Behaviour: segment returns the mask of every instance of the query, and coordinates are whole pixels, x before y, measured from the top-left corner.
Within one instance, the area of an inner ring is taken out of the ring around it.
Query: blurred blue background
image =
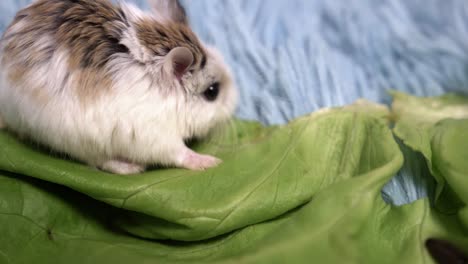
[[[422,96],[438,95],[448,91],[468,92],[468,1],[462,0],[282,0],[182,0],[194,29],[204,41],[219,48],[234,71],[241,95],[240,106],[237,112],[238,117],[259,120],[267,124],[284,123],[293,118],[320,108],[348,104],[361,97],[383,103],[390,103],[387,89],[395,89]],[[383,190],[384,198],[395,204],[403,204],[427,195],[428,174],[421,157],[404,148],[406,154],[409,158],[402,171]],[[0,30],[4,30],[18,9],[28,4],[28,0],[1,0],[0,5]],[[133,0],[136,4],[143,8],[147,7],[145,0]]]

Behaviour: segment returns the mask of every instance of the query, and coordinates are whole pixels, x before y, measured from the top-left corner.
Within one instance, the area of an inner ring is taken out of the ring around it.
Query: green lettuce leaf
[[[196,143],[193,147],[199,151],[217,155],[225,161],[220,167],[202,172],[192,172],[179,169],[158,169],[136,176],[110,175],[73,162],[54,157],[23,144],[7,133],[0,134],[0,263],[275,263],[434,263],[425,249],[425,241],[430,238],[448,239],[461,248],[468,248],[467,228],[457,215],[447,215],[431,210],[428,200],[421,200],[409,205],[397,207],[384,203],[380,190],[402,166],[403,156],[388,126],[389,111],[385,108],[364,101],[348,107],[326,110],[300,118],[285,126],[265,127],[253,122],[235,121],[229,128],[217,131],[208,141]],[[465,165],[455,152],[445,153],[445,145],[455,146],[463,136],[461,124],[447,124],[444,129],[435,128],[432,152],[436,160],[433,165],[450,184],[459,184],[456,194],[467,188]],[[467,197],[459,193],[461,201]]]
[[[400,93],[394,93],[394,99],[393,110],[397,120],[394,130],[396,135],[402,139],[405,143],[416,151],[421,152],[426,159],[429,168],[438,183],[435,197],[436,210],[457,215],[459,222],[468,230],[468,157],[468,98],[459,95],[451,94],[438,97],[426,98],[419,98]]]
[[[431,142],[432,155],[433,161],[432,161],[434,172],[445,179],[453,192],[460,202],[462,209],[458,211],[461,223],[463,223],[468,231],[468,143],[468,119],[463,119],[459,120],[453,119],[447,119],[438,123],[433,130],[433,136]]]
[[[372,143],[384,133],[390,133],[380,121],[360,112],[358,105],[347,110],[332,110],[297,119],[286,126],[265,128],[256,123],[237,121],[227,129],[218,131],[207,141],[193,146],[197,151],[211,153],[223,159],[224,163],[216,168],[202,172],[198,172],[179,169],[154,170],[141,175],[123,176],[107,174],[73,162],[49,156],[19,142],[10,135],[1,132],[0,169],[37,178],[62,185],[123,210],[115,219],[116,224],[128,232],[145,238],[195,241],[210,238],[253,224],[274,218],[310,200],[316,192],[335,182],[360,175],[388,162],[388,147],[380,146],[394,142]]]
[[[446,175],[439,170],[434,163],[440,161],[439,158],[434,157],[435,152],[443,150],[443,148],[434,149],[434,141],[446,128],[447,120],[451,119],[454,123],[465,122],[468,118],[468,97],[454,94],[447,94],[442,96],[422,98],[408,95],[400,92],[392,92],[394,100],[392,106],[392,114],[396,121],[393,131],[405,144],[414,150],[421,153],[426,159],[429,169],[437,182],[435,197],[439,209],[446,211],[452,211],[464,203],[459,200],[458,195],[454,193],[450,186],[445,186]],[[451,157],[459,155],[466,160],[466,148],[462,147],[467,140],[466,131],[460,127],[457,131],[463,135],[457,139],[458,143],[446,148],[444,154],[438,154],[444,156],[453,153]],[[444,199],[439,199],[443,191],[444,193]],[[461,140],[465,132],[465,141]]]

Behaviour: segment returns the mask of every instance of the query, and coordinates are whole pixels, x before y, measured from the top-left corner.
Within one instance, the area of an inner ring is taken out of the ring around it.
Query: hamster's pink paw
[[[102,164],[100,167],[102,170],[117,174],[129,175],[130,174],[137,174],[143,172],[145,169],[145,167],[137,164],[130,163],[125,161],[117,160],[111,160]]]
[[[193,151],[189,150],[188,150],[184,153],[181,166],[187,169],[194,170],[203,170],[214,167],[218,166],[222,161],[221,160],[217,158],[212,156],[199,154]]]

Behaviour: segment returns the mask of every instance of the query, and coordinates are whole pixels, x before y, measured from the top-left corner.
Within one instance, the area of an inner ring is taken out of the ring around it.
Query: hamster
[[[121,3],[115,6],[110,0],[38,0],[18,12],[12,23],[6,30],[0,42],[0,126],[5,127],[21,137],[25,137],[105,171],[118,174],[133,174],[144,172],[149,164],[200,170],[216,166],[221,162],[218,158],[197,153],[186,146],[185,141],[191,138],[206,136],[213,127],[230,119],[236,107],[237,89],[230,70],[217,50],[202,43],[190,28],[185,11],[177,0],[148,0],[153,11],[145,12],[130,4]]]

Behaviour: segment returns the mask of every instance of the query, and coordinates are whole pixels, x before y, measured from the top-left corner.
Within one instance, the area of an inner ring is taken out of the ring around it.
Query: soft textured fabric
[[[361,97],[380,102],[388,102],[387,89],[394,89],[408,92],[415,95],[438,95],[447,91],[468,92],[468,2],[464,0],[367,0],[345,1],[297,0],[183,0],[195,30],[203,40],[220,48],[234,72],[241,92],[241,98],[237,117],[259,120],[268,124],[283,123],[297,116],[325,107],[347,104]],[[404,169],[384,188],[384,197],[396,204],[405,203],[426,195],[425,170],[417,162],[405,164]],[[0,30],[4,29],[19,8],[25,5],[30,1],[2,0],[0,4]],[[145,0],[135,1],[139,5],[145,7]]]

